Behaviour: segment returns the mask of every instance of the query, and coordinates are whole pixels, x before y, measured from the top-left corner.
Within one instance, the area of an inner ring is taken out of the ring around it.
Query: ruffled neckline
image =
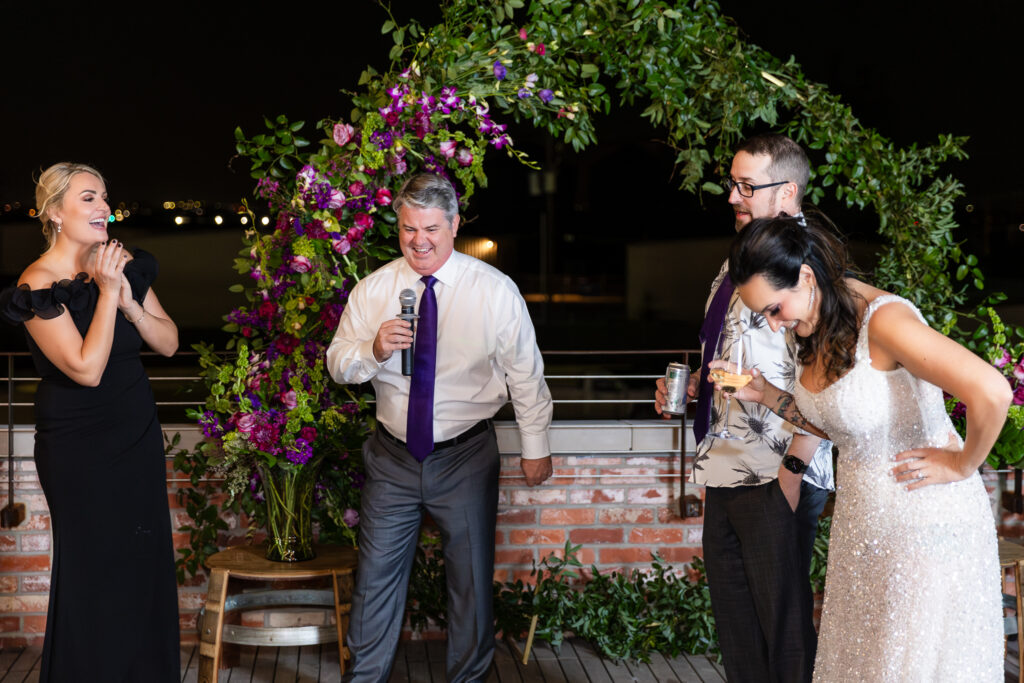
[[[13,324],[20,324],[35,317],[43,319],[52,319],[62,314],[66,308],[74,312],[80,311],[90,306],[91,291],[96,285],[84,271],[71,278],[53,282],[49,288],[31,289],[28,284],[13,285],[0,291],[0,317]],[[141,249],[135,249],[133,253],[133,260],[126,264],[124,273],[132,289],[133,297],[140,301],[144,299],[150,285],[155,278],[157,269],[155,257]]]

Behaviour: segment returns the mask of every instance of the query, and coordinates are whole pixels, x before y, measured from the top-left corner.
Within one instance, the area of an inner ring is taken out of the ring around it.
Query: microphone
[[[415,333],[415,321],[418,317],[414,312],[416,297],[414,290],[410,289],[405,289],[400,292],[399,298],[401,309],[401,313],[397,317],[403,320],[408,320],[412,326],[413,332]],[[411,376],[413,373],[413,348],[411,347],[402,350],[401,362],[402,366],[402,376]]]

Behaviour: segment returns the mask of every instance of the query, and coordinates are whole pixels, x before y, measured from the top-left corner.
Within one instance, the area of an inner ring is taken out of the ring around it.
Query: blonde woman
[[[50,510],[53,540],[50,593],[40,680],[180,681],[177,598],[166,486],[163,443],[153,395],[139,356],[142,343],[169,357],[178,345],[177,327],[164,310],[151,286],[158,270],[154,257],[138,249],[132,255],[106,232],[110,213],[104,180],[98,171],[82,164],[58,163],[44,171],[37,182],[35,202],[49,248],[21,274],[17,285],[0,292],[0,312],[8,321],[23,325],[40,380],[35,399],[36,427],[35,462]]]

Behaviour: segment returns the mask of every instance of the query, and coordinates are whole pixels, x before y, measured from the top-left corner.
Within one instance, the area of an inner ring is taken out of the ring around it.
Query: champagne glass
[[[714,358],[728,363],[730,367],[711,369],[710,376],[720,388],[725,400],[725,407],[723,427],[720,431],[708,435],[713,437],[730,440],[737,440],[742,438],[731,433],[728,428],[731,403],[735,392],[751,381],[752,376],[748,374],[742,374],[743,362],[743,341],[741,325],[739,321],[728,321],[723,329],[719,339]]]

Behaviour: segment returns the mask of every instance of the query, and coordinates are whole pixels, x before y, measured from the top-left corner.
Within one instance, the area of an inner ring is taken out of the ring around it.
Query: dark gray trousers
[[[817,637],[813,625],[813,600],[807,575],[817,522],[828,493],[803,482],[796,514],[791,510],[777,481],[757,486],[707,487],[703,537],[704,558],[712,605],[727,677],[730,683],[797,683],[811,680],[816,652]]]
[[[424,511],[428,512],[441,530],[448,590],[447,679],[453,683],[484,681],[491,664],[494,649],[493,584],[496,516],[500,461],[493,427],[461,444],[432,453],[421,465],[406,450],[375,432],[362,447],[367,476],[362,496],[358,563],[347,642],[353,659],[345,680],[355,683],[384,683],[390,676],[403,623],[408,583]]]

